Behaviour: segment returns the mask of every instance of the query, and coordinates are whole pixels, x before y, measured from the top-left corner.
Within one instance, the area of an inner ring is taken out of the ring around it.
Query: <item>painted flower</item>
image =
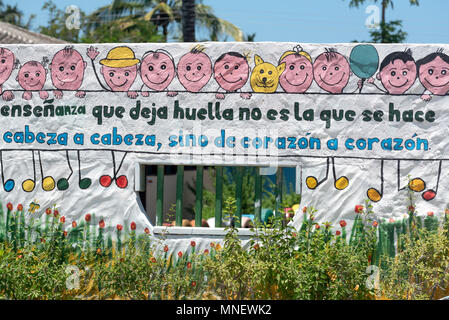
[[[163,250],[164,252],[168,252],[169,248],[168,249],[168,245],[165,245]]]
[[[155,257],[152,257],[151,260],[152,263],[156,263],[157,261]]]
[[[347,224],[345,220],[341,220],[339,223],[342,228],[346,227],[347,225]]]
[[[144,231],[146,234],[150,234],[150,231],[148,227],[147,226],[144,230]]]
[[[17,206],[17,210],[19,211],[23,211],[23,206],[24,205],[20,204]]]
[[[133,220],[130,225],[131,230],[136,230],[136,224]]]
[[[209,254],[209,250],[207,249],[205,249],[204,251],[204,255],[205,253],[206,255]]]
[[[196,281],[192,281],[191,284],[192,287],[195,287],[196,285]]]
[[[41,243],[45,243],[46,242],[45,238],[42,238],[40,239]]]
[[[374,221],[372,225],[374,226],[372,227],[377,227],[378,226],[378,222],[376,221]]]
[[[69,232],[65,231],[63,233],[66,238],[68,234],[68,233]]]
[[[65,216],[62,216],[60,219],[61,224],[62,223],[65,223]]]
[[[256,251],[257,250],[260,248],[259,244],[256,243],[253,247]]]
[[[77,226],[77,225],[76,221],[72,221],[72,228],[76,228]]]
[[[307,211],[307,207],[304,207],[303,209],[303,213],[306,213]]]
[[[181,258],[183,254],[180,250],[178,253],[178,257]]]
[[[86,222],[90,222],[91,220],[91,213],[90,215],[89,213],[85,215],[85,220]]]
[[[336,232],[337,237],[338,236],[342,235],[341,234],[341,233],[338,229]]]
[[[445,210],[445,214],[448,215],[449,214],[449,210],[447,207]]]
[[[211,242],[210,245],[211,248],[214,248],[215,247],[215,243],[213,242]]]
[[[415,211],[415,207],[413,206],[409,206],[408,209],[409,212],[412,213]]]
[[[99,247],[96,251],[97,255],[100,255],[101,254],[101,250]]]
[[[390,223],[394,223],[396,221],[392,218],[390,218],[389,221]]]
[[[10,211],[14,210],[13,209],[13,207],[12,203],[9,202],[7,205],[7,209]]]
[[[48,216],[49,215],[51,214],[51,209],[49,208],[47,208],[45,212]]]
[[[320,225],[319,224],[315,224],[315,228],[316,230],[320,229]]]
[[[427,211],[427,216],[432,217],[434,216],[434,212],[430,211],[428,213]]]
[[[120,231],[124,228],[123,227],[121,224],[117,224],[117,230]]]
[[[105,223],[103,219],[99,221],[99,226],[101,229],[105,228]]]
[[[189,269],[192,267],[191,262],[187,262],[186,266],[188,270]]]
[[[59,212],[58,209],[56,209],[53,211],[54,217],[58,217],[59,216]]]
[[[193,247],[197,246],[196,245],[196,242],[195,241],[191,241],[190,245]]]
[[[362,205],[356,205],[355,208],[355,213],[362,213],[364,208]]]

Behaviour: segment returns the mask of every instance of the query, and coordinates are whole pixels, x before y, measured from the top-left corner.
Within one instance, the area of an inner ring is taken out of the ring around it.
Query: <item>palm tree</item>
[[[162,29],[163,37],[167,40],[170,32],[175,40],[182,40],[182,24],[183,0],[114,0],[111,4],[100,8],[93,12],[89,17],[89,28],[95,28],[102,23],[114,20],[122,21],[125,27],[129,27],[134,19],[139,19],[151,22],[157,27]],[[195,4],[195,23],[196,28],[206,30],[209,34],[210,40],[217,40],[221,36],[231,36],[237,41],[243,41],[243,33],[238,27],[227,21],[216,16],[213,12],[212,7],[203,4],[201,0],[197,0]],[[189,23],[190,27],[195,24]]]
[[[390,39],[395,39],[394,34],[392,38],[391,30],[395,30],[395,27],[402,25],[400,20],[391,21],[389,25],[386,21],[386,11],[389,5],[393,10],[394,6],[393,0],[374,0],[374,2],[381,2],[382,10],[381,20],[380,24],[381,32],[375,34],[374,38],[379,38],[380,43],[391,42]],[[349,7],[358,7],[364,4],[366,0],[350,0]],[[399,37],[395,38],[399,39],[405,38],[406,33],[405,33],[400,30],[398,32]],[[419,6],[419,0],[409,0],[410,5],[414,5]]]
[[[12,6],[8,4],[5,8],[4,2],[0,0],[0,21],[2,21],[19,26],[24,28],[29,29],[32,20],[34,19],[35,15],[30,15],[30,16],[27,23],[23,23],[22,21],[23,15],[24,15],[22,11],[18,9],[17,4],[13,6]]]

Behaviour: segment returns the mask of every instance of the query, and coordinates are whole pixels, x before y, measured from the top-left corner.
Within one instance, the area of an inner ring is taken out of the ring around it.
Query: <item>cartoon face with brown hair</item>
[[[172,58],[169,53],[164,50],[160,49],[155,51],[151,51],[145,54],[142,59],[140,71],[140,75],[145,85],[149,88],[156,91],[164,91],[170,84],[173,80],[176,75],[175,65]]]
[[[344,56],[333,49],[329,49],[317,57],[313,65],[314,75],[315,82],[323,89],[328,92],[335,94],[342,93],[349,81],[350,75],[352,74],[348,60]]]
[[[20,68],[16,79],[19,83],[19,84],[25,91],[22,97],[27,100],[31,99],[32,95],[32,91],[39,91],[39,94],[42,99],[46,99],[48,96],[48,92],[42,90],[45,84],[47,72],[45,68],[42,63],[35,61],[29,61]]]
[[[87,62],[84,61],[80,53],[71,46],[67,46],[59,51],[55,54],[50,65],[51,79],[53,84],[58,90],[54,91],[57,98],[61,98],[63,94],[61,90],[67,90],[76,91],[81,87],[84,77],[85,70],[87,66]],[[78,92],[76,96],[85,96],[79,92]]]

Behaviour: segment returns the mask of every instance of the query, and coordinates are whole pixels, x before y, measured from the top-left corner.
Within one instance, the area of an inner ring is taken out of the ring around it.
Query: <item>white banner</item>
[[[112,226],[126,219],[138,221],[141,231],[149,224],[133,190],[135,164],[166,164],[288,166],[302,168],[303,205],[314,205],[320,212],[319,219],[333,221],[352,217],[354,205],[369,199],[375,204],[375,212],[384,216],[399,215],[407,212],[408,191],[416,196],[416,207],[423,212],[444,210],[447,202],[448,135],[449,45],[298,44],[294,43],[187,43],[151,44],[44,45],[11,45],[0,49],[0,83],[3,102],[0,108],[0,153],[2,181],[1,198],[3,202],[39,203],[42,209],[56,204],[74,221],[90,211],[107,218]]]

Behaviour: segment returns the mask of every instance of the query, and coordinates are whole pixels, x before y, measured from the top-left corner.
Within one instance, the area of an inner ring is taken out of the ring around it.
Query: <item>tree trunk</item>
[[[388,3],[388,1],[386,0],[382,0],[382,8],[381,27],[381,43],[385,43],[386,37],[386,10]]]
[[[195,42],[195,0],[182,0],[182,21],[183,41],[186,42]]]

